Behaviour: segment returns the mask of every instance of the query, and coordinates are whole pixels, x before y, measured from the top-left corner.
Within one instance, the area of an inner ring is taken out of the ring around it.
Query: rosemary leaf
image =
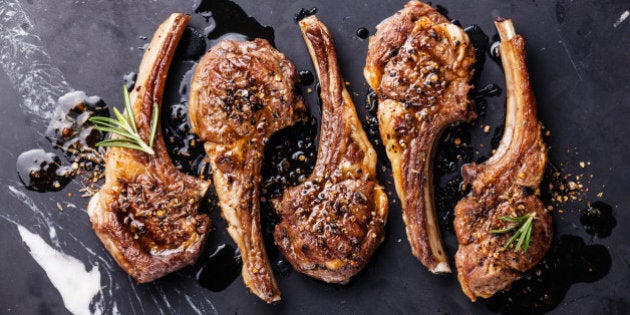
[[[507,222],[516,223],[511,226],[501,229],[496,229],[490,230],[490,233],[495,234],[499,234],[506,233],[510,231],[515,231],[508,241],[504,247],[504,249],[509,248],[515,241],[516,243],[514,250],[516,252],[520,251],[526,252],[529,247],[533,226],[533,221],[535,217],[536,212],[532,212],[523,216],[515,217],[509,217],[505,216],[499,217],[499,220]]]
[[[139,134],[132,110],[129,94],[125,86],[123,89],[123,96],[125,112],[121,113],[117,108],[112,109],[116,119],[108,117],[92,117],[88,120],[95,124],[95,129],[117,135],[115,138],[102,141],[95,145],[99,146],[119,147],[137,150],[153,156],[156,152],[152,149],[159,122],[159,107],[157,103],[153,103],[150,131],[149,145],[144,141]]]
[[[149,143],[149,147],[153,147],[154,140],[157,130],[159,115],[159,111],[158,104],[154,102],[153,107],[152,117],[151,124],[151,130]]]
[[[131,122],[131,126],[133,130],[133,131],[137,133],[137,127],[135,123],[135,120],[133,116],[133,112],[131,107],[131,103],[129,93],[127,88],[124,84],[123,87],[123,98],[125,110],[128,116],[129,121]]]
[[[95,129],[100,130],[98,131],[113,133],[118,135],[128,140],[133,139],[134,139],[134,136],[123,130],[118,129],[120,128],[114,127],[96,126]]]
[[[111,146],[127,148],[136,150],[148,153],[145,148],[142,147],[134,144],[130,142],[118,139],[112,139],[108,140],[105,140],[100,142],[95,145],[98,146]]]

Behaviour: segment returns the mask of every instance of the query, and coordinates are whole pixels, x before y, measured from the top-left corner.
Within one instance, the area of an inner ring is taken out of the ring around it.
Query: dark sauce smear
[[[368,38],[370,34],[368,29],[363,27],[356,29],[356,33],[357,37],[361,38],[362,39],[366,39]]]
[[[493,96],[497,96],[501,95],[502,91],[502,90],[498,85],[494,84],[489,84],[484,87],[476,90],[475,91],[475,99],[484,98],[484,97]]]
[[[488,55],[492,60],[500,65],[503,63],[501,63],[500,54],[500,38],[498,35],[494,35],[492,39],[492,42],[489,47],[488,54]]]
[[[277,132],[270,138],[265,148],[265,159],[262,166],[261,200],[263,203],[267,202],[271,199],[280,197],[285,187],[298,185],[306,180],[314,168],[317,156],[317,151],[315,143],[317,134],[317,122],[313,117],[305,116],[303,119],[294,125]]]
[[[203,265],[196,275],[196,279],[201,286],[211,291],[218,292],[227,288],[241,273],[242,263],[240,253],[228,244],[223,244],[218,246],[214,253],[210,255],[208,259],[203,262]]]
[[[439,145],[434,158],[434,182],[436,211],[439,218],[439,223],[442,231],[454,232],[452,223],[454,218],[454,211],[455,205],[469,192],[462,187],[462,178],[460,174],[460,169],[464,164],[475,160],[475,152],[474,147],[470,145],[471,141],[470,124],[465,123],[461,123],[445,131],[440,140]]]
[[[468,36],[474,48],[475,52],[476,61],[474,67],[474,73],[472,81],[475,82],[477,81],[483,69],[485,63],[486,55],[489,45],[489,38],[478,25],[470,25],[463,30],[468,34]]]
[[[610,271],[612,260],[611,256],[605,246],[599,245],[586,245],[582,238],[571,235],[562,235],[552,245],[550,250],[543,261],[526,273],[523,278],[513,283],[510,290],[499,292],[485,302],[489,309],[496,312],[515,314],[536,314],[549,312],[559,305],[572,285],[581,282],[591,283],[603,278]]]
[[[303,8],[294,15],[294,20],[296,23],[300,21],[309,16],[316,14],[317,10],[317,8],[315,7],[310,8],[312,9],[307,9]]]
[[[454,217],[454,209],[457,203],[468,194],[469,189],[462,189],[462,184],[463,178],[457,173],[450,174],[450,176],[443,176],[437,177],[434,185],[435,189],[435,201],[436,211],[438,215],[439,224],[442,231],[454,233],[453,223]],[[448,162],[451,163],[457,163],[453,162]]]
[[[380,137],[378,121],[377,117],[378,103],[378,98],[376,94],[372,89],[368,89],[368,93],[366,95],[366,99],[365,103],[366,113],[365,122],[362,126],[367,134],[370,141],[376,150],[379,162],[387,167],[390,163]]]
[[[275,210],[271,203],[271,199],[280,198],[285,188],[297,185],[305,181],[312,172],[316,162],[317,154],[316,140],[317,134],[317,122],[314,118],[305,115],[303,119],[294,125],[277,132],[270,138],[265,148],[264,159],[261,170],[262,179],[260,188],[261,192],[261,225],[268,256],[274,269],[278,269],[281,273],[288,274],[288,264],[280,254],[274,243],[273,233],[278,220]]]
[[[599,238],[604,238],[610,236],[613,228],[616,226],[616,220],[613,214],[612,206],[600,201],[595,201],[588,208],[581,211],[580,222],[585,228],[585,231],[589,234]]]
[[[483,87],[475,89],[472,93],[472,97],[474,98],[475,102],[476,111],[478,115],[478,120],[482,119],[486,116],[487,112],[488,102],[486,98],[489,97],[500,96],[502,93],[502,89],[498,85],[494,84],[489,84]],[[501,129],[501,133],[499,136],[503,135]]]
[[[272,267],[276,273],[282,276],[287,276],[291,273],[292,269],[293,269],[291,265],[287,260],[283,258],[284,259],[277,259],[274,263]]]
[[[300,71],[299,72],[299,83],[302,85],[312,85],[314,82],[314,76],[312,72],[308,70],[302,70]]]
[[[177,50],[175,54],[177,58],[184,60],[192,60],[192,61],[200,59],[206,51],[206,43],[205,36],[195,28],[188,26],[184,31],[180,40]]]
[[[210,39],[217,39],[227,34],[236,33],[244,35],[250,39],[259,38],[266,39],[271,45],[275,47],[275,37],[273,28],[261,25],[256,19],[246,14],[242,8],[234,2],[227,0],[201,0],[195,7],[195,13],[201,14],[212,27],[203,33],[208,33],[207,37]]]
[[[41,149],[34,149],[21,153],[18,157],[16,164],[18,176],[27,189],[41,192],[54,191],[60,190],[69,183],[73,176],[73,171],[71,167],[65,166],[61,166],[61,159],[53,153],[45,151]]]
[[[176,82],[180,82],[177,90],[177,94],[169,93],[164,98],[172,105],[163,106],[162,119],[162,123],[167,149],[176,168],[183,172],[193,176],[203,176],[207,177],[210,175],[208,166],[204,159],[206,156],[202,143],[195,134],[190,133],[191,127],[188,117],[188,100],[190,83],[194,72],[194,68],[190,68],[182,74],[177,72],[185,71],[185,67],[179,67],[179,71],[175,70],[170,71],[167,81],[167,85],[172,86],[177,86]]]

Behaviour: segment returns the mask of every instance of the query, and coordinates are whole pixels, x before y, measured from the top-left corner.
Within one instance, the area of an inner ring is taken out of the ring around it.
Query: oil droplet
[[[356,33],[357,37],[361,38],[362,39],[366,39],[368,38],[370,34],[367,28],[362,27],[358,29],[357,28]]]
[[[500,55],[500,42],[498,39],[490,44],[490,48],[488,51],[488,53],[491,58],[491,59],[500,64],[501,64]]]
[[[274,266],[274,270],[279,274],[282,276],[288,276],[292,270],[292,266],[290,264],[286,259],[283,258],[276,261]]]
[[[600,238],[604,238],[610,236],[613,228],[615,227],[617,223],[612,211],[612,206],[600,201],[597,201],[592,203],[590,207],[581,211],[580,222],[584,226],[587,233]]]
[[[60,190],[67,185],[72,177],[73,169],[67,166],[61,166],[61,159],[53,153],[47,152],[41,149],[33,149],[22,153],[18,157],[16,164],[18,175],[20,179],[27,189],[41,192],[52,191],[56,191]]]
[[[308,70],[302,70],[300,71],[299,72],[300,84],[305,85],[310,85],[314,83],[314,77],[312,72]]]

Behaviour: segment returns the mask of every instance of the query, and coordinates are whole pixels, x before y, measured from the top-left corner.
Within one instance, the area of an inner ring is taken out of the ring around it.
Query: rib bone
[[[454,223],[456,235],[460,246],[455,258],[458,271],[458,278],[465,294],[473,301],[478,297],[488,298],[500,290],[509,288],[510,284],[521,277],[523,272],[531,268],[541,260],[549,248],[552,236],[552,219],[535,193],[541,181],[547,160],[547,149],[542,139],[541,124],[537,118],[536,102],[531,87],[525,59],[525,39],[515,33],[511,20],[499,18],[495,21],[501,39],[500,53],[506,79],[507,97],[505,131],[495,154],[485,162],[479,165],[473,163],[465,165],[461,170],[466,184],[472,184],[471,193],[456,205]],[[535,212],[530,243],[527,251],[517,251],[512,247],[504,248],[513,233],[494,234],[489,231],[507,228],[509,223],[503,222],[500,217],[522,216]]]

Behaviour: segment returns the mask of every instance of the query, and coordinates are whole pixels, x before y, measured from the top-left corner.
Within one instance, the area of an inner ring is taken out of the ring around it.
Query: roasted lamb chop
[[[320,139],[316,164],[310,177],[300,185],[286,189],[280,199],[274,200],[274,205],[280,218],[274,233],[276,243],[295,270],[326,282],[335,283],[345,283],[365,266],[375,250],[384,241],[384,228],[388,211],[387,195],[376,179],[376,167],[377,157],[362,127],[350,96],[346,89],[339,67],[332,37],[326,27],[314,15],[301,20],[299,25],[315,66],[321,88],[322,117]]]
[[[105,156],[105,183],[89,202],[88,213],[95,232],[121,267],[138,282],[142,283],[151,281],[192,263],[197,259],[205,242],[210,223],[206,215],[198,213],[198,206],[209,186],[208,182],[180,173],[173,165],[166,150],[159,126],[153,146],[154,155],[128,148],[110,147]],[[177,45],[190,17],[183,14],[173,14],[159,26],[141,63],[135,89],[130,96],[132,113],[142,138],[147,139],[150,134],[150,125],[154,103],[161,105],[163,91],[169,66]]]
[[[516,34],[511,20],[497,18],[495,23],[501,39],[500,54],[506,78],[507,98],[505,131],[495,154],[485,162],[479,165],[472,163],[461,168],[464,182],[472,185],[470,194],[458,203],[455,209],[455,231],[460,245],[455,258],[459,281],[465,294],[473,301],[478,297],[487,298],[499,291],[507,288],[526,271],[538,263],[549,249],[552,236],[552,219],[535,193],[540,183],[547,159],[547,150],[541,136],[541,124],[537,118],[536,102],[531,87],[525,59],[525,39]]]
[[[238,42],[226,40],[209,50],[201,60],[195,71],[192,82],[189,103],[189,113],[192,130],[203,142],[213,170],[214,183],[222,213],[228,224],[228,232],[239,247],[243,262],[242,276],[246,285],[256,296],[269,303],[280,300],[280,292],[275,280],[265,249],[261,232],[259,196],[260,174],[265,144],[273,133],[295,123],[305,108],[301,97],[294,92],[298,76],[295,66],[282,54],[273,48],[265,39],[251,41]]]
[[[375,35],[370,38],[364,75],[370,86],[377,94],[379,104],[377,114],[380,134],[392,167],[396,190],[401,202],[407,235],[413,253],[433,274],[450,272],[447,255],[443,247],[435,209],[433,185],[433,159],[438,140],[444,128],[458,121],[468,121],[476,117],[468,97],[475,59],[474,49],[466,33],[459,27],[451,23],[431,7],[418,1],[410,1],[402,10],[379,24]]]

